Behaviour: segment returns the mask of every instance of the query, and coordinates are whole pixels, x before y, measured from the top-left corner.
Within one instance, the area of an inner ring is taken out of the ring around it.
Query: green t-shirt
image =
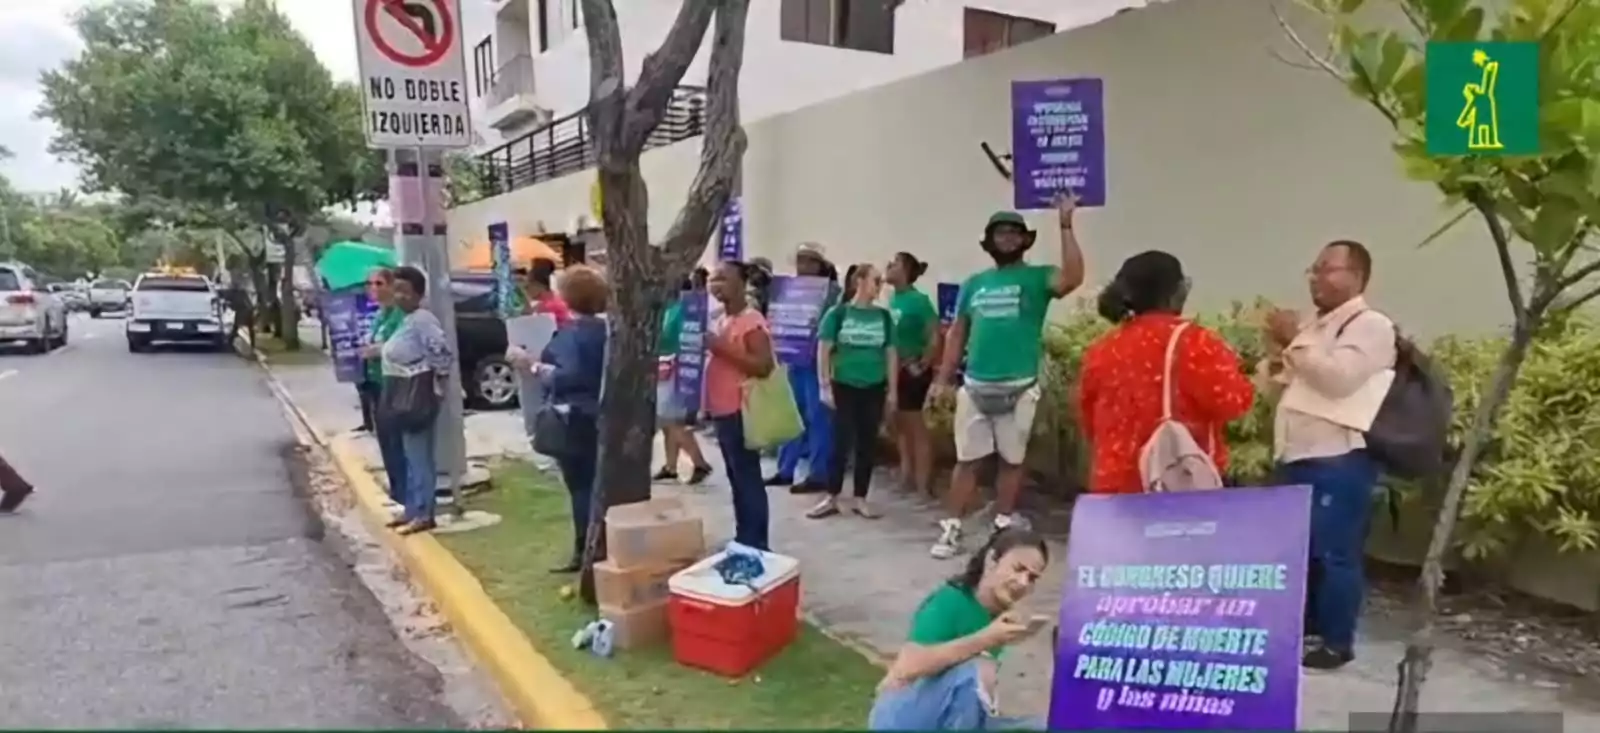
[[[822,318],[818,329],[820,342],[833,345],[832,360],[833,380],[850,386],[869,387],[884,384],[888,378],[888,356],[893,318],[889,310],[881,307],[844,304],[829,309]]]
[[[1043,327],[1053,295],[1051,287],[1058,268],[1046,265],[1018,265],[1002,268],[992,268],[971,276],[960,288],[956,315],[968,319],[965,375],[980,382],[1004,382],[1037,378],[1042,353],[1041,340]]]
[[[406,315],[396,307],[390,306],[381,308],[375,318],[369,343],[374,344],[383,344],[392,336],[402,323]],[[381,359],[367,359],[364,364],[367,381],[372,382],[382,382]]]
[[[894,293],[890,300],[889,307],[894,314],[895,324],[894,343],[899,357],[903,360],[921,359],[931,345],[930,325],[937,324],[939,317],[931,298],[915,288],[908,288]]]
[[[661,336],[658,345],[658,356],[672,356],[678,353],[680,346],[681,330],[683,318],[681,302],[674,302],[669,304],[664,312]]]
[[[975,634],[988,627],[995,618],[980,604],[971,591],[945,582],[924,600],[913,615],[908,641],[921,646],[932,646],[949,642]],[[989,656],[999,659],[1005,647],[995,647],[988,651]]]

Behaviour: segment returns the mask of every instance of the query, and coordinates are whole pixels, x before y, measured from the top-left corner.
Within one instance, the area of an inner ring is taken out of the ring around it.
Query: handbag
[[[437,389],[435,372],[429,370],[406,376],[385,375],[378,405],[379,416],[403,432],[416,432],[432,426],[440,410],[441,398]]]
[[[568,416],[561,406],[547,404],[540,407],[535,414],[532,442],[533,451],[552,458],[560,458],[565,456],[569,449],[569,425]]]
[[[974,406],[981,415],[988,418],[1004,417],[1014,412],[1022,396],[1037,385],[1036,379],[1018,383],[987,383],[968,381],[963,388]]]
[[[756,451],[780,445],[800,436],[805,428],[791,389],[786,368],[776,364],[773,370],[766,378],[750,378],[743,383],[742,406],[742,421],[746,447]]]

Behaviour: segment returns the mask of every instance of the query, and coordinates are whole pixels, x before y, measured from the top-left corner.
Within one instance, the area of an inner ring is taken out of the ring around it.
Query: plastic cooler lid
[[[765,572],[749,585],[725,583],[713,566],[729,553],[725,550],[714,554],[671,576],[668,582],[669,590],[673,593],[725,606],[737,606],[746,604],[756,599],[759,593],[763,593],[797,576],[799,572],[799,561],[794,558],[770,552],[760,552]]]

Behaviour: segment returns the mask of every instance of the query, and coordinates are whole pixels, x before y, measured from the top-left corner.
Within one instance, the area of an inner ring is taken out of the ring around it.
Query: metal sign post
[[[459,351],[449,268],[442,151],[469,147],[472,139],[460,25],[459,0],[352,0],[364,103],[365,131],[369,146],[388,150],[389,208],[399,234],[396,242],[402,263],[417,267],[428,277],[426,304],[442,324],[449,342]],[[439,471],[454,500],[466,469],[462,382],[459,368],[452,369],[437,427],[437,458]],[[455,513],[461,513],[460,501],[451,501]]]

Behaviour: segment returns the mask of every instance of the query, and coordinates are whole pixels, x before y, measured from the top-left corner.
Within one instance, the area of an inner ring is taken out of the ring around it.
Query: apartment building
[[[750,7],[741,88],[742,117],[747,124],[1096,22],[1119,11],[1146,5],[1149,0],[755,0]],[[479,120],[501,138],[501,146],[489,145],[483,159],[501,180],[490,188],[509,190],[587,167],[584,125],[577,117],[589,99],[589,59],[579,0],[464,0],[488,3],[493,9],[492,27],[468,38],[473,91],[479,100]],[[660,45],[683,0],[616,0],[628,76],[635,79],[645,55]],[[704,48],[686,74],[675,107],[654,142],[665,144],[695,136],[709,54]]]

